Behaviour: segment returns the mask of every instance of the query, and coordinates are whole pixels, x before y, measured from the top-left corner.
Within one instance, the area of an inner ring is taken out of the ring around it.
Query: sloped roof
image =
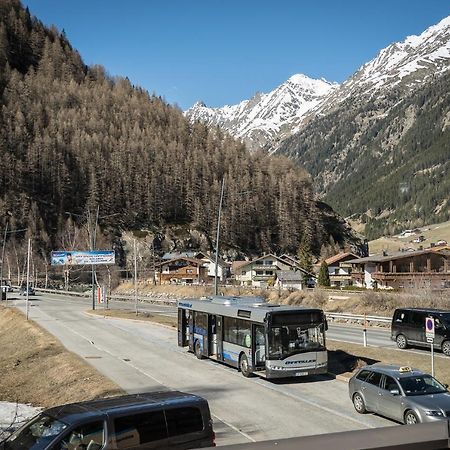
[[[438,253],[446,257],[450,257],[450,251],[443,249],[436,250],[433,248],[429,248],[431,249],[412,251],[404,251],[396,252],[390,255],[375,255],[367,257],[354,259],[346,262],[350,263],[355,264],[370,262],[385,262],[393,260],[401,259],[406,258],[428,254],[434,254]]]
[[[201,265],[205,263],[203,260],[193,258],[185,257],[179,257],[170,260],[164,261],[158,264],[157,265],[157,266],[161,266],[170,264],[181,260],[189,262],[196,265]]]
[[[339,262],[346,258],[350,256],[354,258],[358,258],[358,255],[356,255],[350,252],[343,252],[345,253],[340,253],[325,259],[326,264],[329,266]]]
[[[245,261],[246,260],[242,261],[233,261],[231,264],[231,269],[233,273],[238,269],[241,267],[245,266],[250,261]]]
[[[245,264],[244,264],[238,267],[242,267],[246,265],[249,265],[263,259],[270,257],[270,258],[274,258],[278,261],[288,265],[294,267],[294,266],[293,262],[288,261],[281,258],[273,254],[266,254],[249,261],[245,261]]]
[[[304,273],[300,271],[294,271],[290,270],[286,271],[278,270],[280,271],[276,271],[276,275],[279,280],[282,281],[303,281],[304,279]]]
[[[184,252],[166,252],[161,258],[161,259],[169,261],[170,260],[177,259],[181,257],[190,258],[195,258],[196,255],[204,255],[206,256],[203,252],[199,251],[186,251]]]

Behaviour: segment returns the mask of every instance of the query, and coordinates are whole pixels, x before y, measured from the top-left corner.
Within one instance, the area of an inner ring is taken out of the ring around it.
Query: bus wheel
[[[239,360],[239,368],[243,376],[247,378],[251,376],[252,374],[252,372],[249,366],[248,361],[248,360],[245,354],[242,354]]]
[[[199,359],[203,359],[202,350],[201,351],[200,341],[196,339],[194,348],[195,356]]]

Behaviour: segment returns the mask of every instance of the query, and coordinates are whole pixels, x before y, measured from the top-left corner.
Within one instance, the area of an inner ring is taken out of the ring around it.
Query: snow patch
[[[24,404],[20,404],[8,402],[0,402],[0,441],[6,438],[10,434],[39,412],[43,409]]]

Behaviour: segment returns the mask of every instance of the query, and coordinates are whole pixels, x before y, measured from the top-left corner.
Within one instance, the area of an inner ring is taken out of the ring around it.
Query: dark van
[[[393,316],[391,330],[391,339],[397,342],[398,349],[406,349],[408,345],[429,347],[431,345],[426,341],[425,322],[426,317],[434,317],[435,327],[435,331],[434,348],[441,349],[445,355],[450,356],[450,311],[445,310],[410,308],[403,308],[401,309],[396,309]]]
[[[72,450],[129,449],[155,449],[168,448],[187,449],[214,446],[215,437],[212,426],[212,421],[207,401],[201,397],[176,391],[165,391],[123,396],[64,405],[47,409],[35,417],[5,440],[0,446],[1,450]]]

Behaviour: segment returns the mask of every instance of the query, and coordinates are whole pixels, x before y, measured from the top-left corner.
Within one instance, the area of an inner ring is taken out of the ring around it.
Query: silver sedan
[[[450,394],[447,390],[448,385],[443,385],[430,375],[408,367],[401,367],[397,365],[387,365],[379,363],[361,368],[349,381],[349,394],[357,413],[372,412],[406,424],[412,424],[424,422],[433,422],[439,420],[446,420],[450,418]]]

